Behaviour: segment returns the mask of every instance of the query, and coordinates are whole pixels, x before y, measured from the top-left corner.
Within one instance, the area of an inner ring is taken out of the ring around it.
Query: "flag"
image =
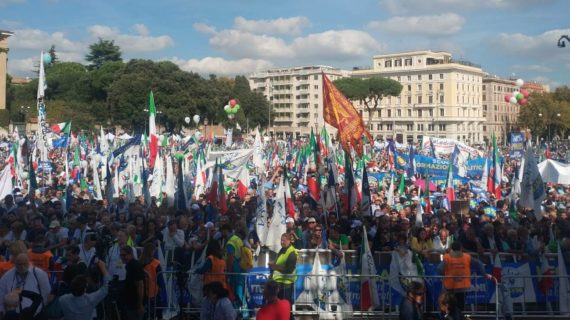
[[[69,134],[70,132],[71,122],[62,122],[64,123],[60,123],[52,125],[51,128],[52,132],[56,134],[64,133],[65,134]]]
[[[533,147],[527,146],[524,159],[524,167],[523,176],[521,182],[521,195],[519,199],[519,206],[525,208],[533,208],[536,219],[540,221],[542,218],[541,205],[546,196],[545,187],[537,166],[536,159],[532,150]]]
[[[29,169],[29,191],[31,195],[37,188],[38,188],[37,183],[36,175],[34,167],[33,168],[32,156],[30,155],[28,159]]]
[[[219,176],[217,172],[219,167],[217,159],[215,165],[213,169],[212,175],[209,192],[208,191],[207,199],[213,206],[217,206],[218,196],[217,197],[218,187],[218,183]]]
[[[320,189],[319,184],[316,177],[312,176],[308,177],[307,178],[307,185],[309,193],[309,195],[311,199],[314,203],[318,203],[320,200]]]
[[[176,205],[177,209],[181,210],[185,210],[187,206],[186,202],[186,198],[184,185],[183,172],[183,163],[184,157],[181,155],[177,155],[176,159],[177,159],[178,168],[177,175],[177,182],[176,201]]]
[[[425,212],[426,212],[429,214],[430,214],[432,210],[431,209],[430,193],[429,188],[429,176],[426,176],[425,179],[425,196],[424,200],[426,205]]]
[[[346,153],[345,155],[345,188],[346,188],[345,192],[344,207],[347,212],[351,212],[354,207],[357,203],[357,198],[353,173],[351,161],[350,157]]]
[[[423,217],[424,211],[420,201],[419,200],[417,206],[416,210],[415,225],[417,227],[423,228],[424,224],[423,223]],[[418,192],[419,194],[419,189]]]
[[[488,177],[489,169],[488,162],[489,162],[488,158],[485,158],[485,161],[482,176],[480,182],[480,186],[485,192],[489,190],[488,187]]]
[[[398,194],[401,196],[405,195],[405,178],[403,173],[402,172],[400,179],[400,181],[398,189]]]
[[[323,72],[322,76],[323,80],[323,115],[325,122],[336,128],[340,137],[340,142],[345,152],[350,154],[351,148],[355,150],[360,158],[363,153],[363,148],[362,137],[366,135],[369,141],[373,141],[372,137],[368,131],[359,113],[350,102],[333,84]]]
[[[544,157],[547,159],[551,159],[552,154],[550,148],[549,144],[547,142],[546,147],[544,154]]]
[[[547,295],[550,290],[554,287],[554,278],[555,274],[553,268],[549,265],[548,260],[545,255],[540,259],[541,261],[541,270],[542,276],[539,281],[539,288],[541,292],[545,295]]]
[[[37,100],[43,99],[45,95],[45,89],[47,89],[47,85],[45,77],[44,63],[43,60],[44,53],[42,50],[40,58],[39,74],[38,81]],[[43,128],[39,128],[39,132],[41,132]]]
[[[362,188],[361,213],[364,216],[370,216],[371,214],[371,199],[370,188],[366,166],[363,167]]]
[[[393,206],[395,205],[394,194],[394,177],[392,174],[391,177],[389,188],[387,195],[387,203],[389,206]]]
[[[559,288],[559,298],[560,314],[566,314],[570,313],[570,300],[569,291],[570,289],[569,280],[566,268],[564,257],[561,250],[561,246],[559,243],[558,248],[558,275],[560,283]]]
[[[256,212],[255,229],[257,234],[259,238],[260,243],[262,246],[266,244],[268,229],[267,204],[265,194],[265,180],[262,174],[258,187],[257,191],[256,208]]]
[[[225,145],[226,147],[230,147],[232,145],[233,141],[233,128],[232,130],[231,128],[226,130],[226,136]]]
[[[361,250],[361,276],[362,274],[361,283],[361,310],[372,310],[380,304],[376,282],[375,278],[377,275],[374,259],[369,247],[368,238],[365,225],[363,227],[363,234]]]
[[[488,191],[493,193],[497,199],[501,199],[501,169],[500,164],[499,153],[496,142],[496,138],[493,133],[493,141],[492,162],[491,173],[488,178],[491,182],[488,185]]]
[[[502,272],[502,265],[499,254],[497,253],[495,256],[493,266],[493,276],[499,283],[501,282]]]
[[[281,244],[280,240],[282,234],[286,232],[286,220],[287,216],[286,207],[286,188],[288,188],[285,179],[282,178],[276,191],[274,204],[273,213],[269,227],[267,233],[266,245],[271,251],[278,252],[281,248]]]
[[[154,166],[158,152],[158,135],[156,129],[155,121],[156,113],[155,103],[154,100],[153,93],[151,90],[149,97],[149,134],[150,138],[149,149],[150,156],[149,161],[149,168],[154,168]]]
[[[452,163],[450,160],[448,167],[447,185],[446,188],[446,195],[449,202],[455,201],[455,193],[453,181],[453,174]]]
[[[220,166],[218,169],[218,175],[219,173],[218,182],[218,187],[217,202],[219,207],[220,213],[225,214],[228,210],[227,205],[226,194],[224,184],[224,179],[222,167]]]
[[[0,199],[4,199],[7,195],[12,194],[13,190],[13,186],[11,168],[10,166],[5,166],[0,173]]]
[[[409,159],[408,161],[406,173],[409,178],[413,179],[413,178],[415,174],[415,149],[412,144],[411,146],[410,144],[409,153]]]

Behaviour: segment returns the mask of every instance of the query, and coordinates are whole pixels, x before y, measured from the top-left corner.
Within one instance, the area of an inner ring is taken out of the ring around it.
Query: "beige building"
[[[375,76],[380,76],[396,80],[404,86],[400,96],[383,99],[378,107],[369,114],[360,106],[365,121],[369,126],[372,136],[381,138],[395,137],[398,142],[419,141],[425,135],[454,139],[471,144],[482,143],[484,139],[483,128],[485,120],[482,110],[482,82],[485,74],[480,66],[464,61],[454,60],[449,52],[417,51],[373,56],[373,68],[353,70],[350,76],[365,78]]]
[[[325,66],[300,67],[273,69],[251,75],[249,81],[252,91],[261,93],[271,102],[271,115],[270,132],[280,138],[284,138],[288,134],[292,134],[296,137],[310,134],[311,130],[320,131],[324,124],[323,113],[322,80],[322,73],[326,74],[331,81],[348,76],[349,72]],[[327,130],[333,134],[337,131],[327,125]]]
[[[482,108],[486,122],[482,129],[485,138],[491,141],[493,132],[499,142],[503,142],[509,132],[517,128],[516,124],[520,110],[520,106],[505,102],[504,97],[508,94],[512,94],[517,88],[514,80],[507,80],[499,78],[495,76],[487,76],[483,78],[483,91],[482,98],[483,104]]]
[[[8,31],[4,31],[0,30],[0,110],[6,109],[6,93],[7,85],[6,81],[7,77],[6,78],[7,72],[7,58],[9,49],[8,46],[8,38],[14,34]]]

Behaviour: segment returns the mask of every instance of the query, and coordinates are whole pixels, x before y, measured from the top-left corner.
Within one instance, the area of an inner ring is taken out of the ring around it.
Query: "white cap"
[[[286,223],[295,223],[295,221],[292,217],[288,217],[286,220]]]
[[[208,222],[206,223],[205,223],[204,227],[208,229],[214,228],[214,224],[212,222]]]

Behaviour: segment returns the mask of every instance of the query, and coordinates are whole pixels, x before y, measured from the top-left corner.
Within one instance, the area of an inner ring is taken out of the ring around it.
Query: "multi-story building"
[[[364,119],[374,137],[388,138],[393,136],[398,142],[419,141],[424,135],[454,139],[471,144],[482,143],[484,139],[483,128],[485,120],[482,110],[482,79],[485,74],[480,66],[464,61],[454,60],[449,52],[417,51],[373,56],[373,68],[353,70],[351,76],[364,78],[380,76],[398,81],[404,86],[400,96],[383,98],[378,107],[369,111],[360,105]]]
[[[7,55],[9,50],[8,45],[8,38],[14,34],[12,32],[0,30],[0,110],[6,109],[6,91],[7,85],[6,87],[7,61]]]
[[[516,124],[520,110],[520,106],[505,101],[505,96],[517,90],[516,84],[514,80],[507,80],[499,78],[496,76],[487,76],[483,78],[482,103],[483,117],[485,117],[486,121],[482,128],[482,131],[486,140],[490,142],[493,134],[494,133],[498,141],[504,141],[508,133],[517,128]]]
[[[263,94],[271,104],[270,113],[270,132],[279,138],[283,138],[290,134],[296,137],[310,134],[311,130],[320,131],[324,124],[323,115],[322,73],[326,74],[331,81],[348,76],[349,72],[325,66],[300,67],[273,69],[253,74],[248,78],[252,90]],[[327,124],[327,130],[333,134],[337,131]]]

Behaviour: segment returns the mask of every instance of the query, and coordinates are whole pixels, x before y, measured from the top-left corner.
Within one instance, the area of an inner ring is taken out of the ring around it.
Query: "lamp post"
[[[550,142],[551,140],[551,127],[555,119],[558,119],[562,116],[561,115],[560,113],[556,113],[555,115],[556,118],[553,117],[555,116],[550,117],[547,118],[548,134],[548,140],[546,141]],[[541,118],[544,116],[542,115],[544,114],[540,113],[537,115]],[[556,120],[557,122],[560,120]]]
[[[566,41],[570,42],[570,37],[567,35],[562,35],[558,41],[557,45],[558,45],[559,48],[565,48],[566,46],[565,41]]]

